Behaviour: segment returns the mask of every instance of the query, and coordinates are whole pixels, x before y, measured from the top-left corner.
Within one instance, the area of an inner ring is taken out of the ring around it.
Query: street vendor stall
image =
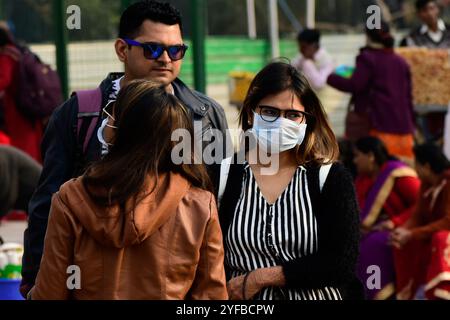
[[[411,70],[413,86],[413,98],[415,111],[418,116],[419,131],[426,136],[428,130],[426,121],[422,121],[426,116],[432,113],[440,113],[444,118],[447,111],[450,100],[450,68],[449,51],[444,50],[421,48],[399,48],[395,51],[404,58],[410,66]]]

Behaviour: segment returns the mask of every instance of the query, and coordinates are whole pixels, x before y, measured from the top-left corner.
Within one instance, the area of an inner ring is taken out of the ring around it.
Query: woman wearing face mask
[[[109,144],[109,152],[98,162],[93,164],[82,177],[67,182],[53,198],[43,255],[35,286],[31,292],[31,299],[222,299],[227,299],[227,295],[223,259],[222,236],[216,207],[205,167],[201,165],[174,164],[171,159],[172,148],[179,142],[170,140],[173,130],[188,130],[193,143],[194,137],[192,123],[187,110],[175,96],[147,81],[134,81],[121,90],[109,118],[109,124],[115,132],[106,140]],[[80,275],[71,288],[67,286],[69,266],[77,266],[71,270],[73,276]],[[183,155],[193,161],[193,153]]]
[[[221,224],[223,233],[226,256],[225,260],[228,282],[228,292],[231,299],[274,299],[333,300],[361,298],[363,289],[355,274],[355,268],[358,255],[359,224],[357,204],[350,174],[339,164],[334,162],[338,155],[337,143],[320,102],[304,77],[294,67],[282,62],[273,62],[259,72],[251,84],[240,115],[240,123],[248,138],[257,142],[256,146],[243,147],[242,152],[222,163],[219,191]]]

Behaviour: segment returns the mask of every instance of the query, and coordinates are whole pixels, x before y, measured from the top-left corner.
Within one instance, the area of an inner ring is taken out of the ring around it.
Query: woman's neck
[[[287,169],[291,169],[298,166],[294,150],[289,150],[278,154],[274,154],[270,155],[267,159],[271,161],[263,161],[258,157],[256,164],[249,163],[253,166],[252,167],[258,170],[277,167],[275,168],[278,169],[272,172],[276,174],[280,171],[286,170]]]

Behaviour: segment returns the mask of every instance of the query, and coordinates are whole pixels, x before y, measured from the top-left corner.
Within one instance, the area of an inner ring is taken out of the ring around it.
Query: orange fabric
[[[386,146],[388,151],[391,155],[403,158],[414,159],[413,149],[414,143],[414,138],[413,134],[408,134],[404,135],[400,134],[393,134],[379,131],[375,130],[371,130],[370,133],[371,136],[376,137],[383,141]]]

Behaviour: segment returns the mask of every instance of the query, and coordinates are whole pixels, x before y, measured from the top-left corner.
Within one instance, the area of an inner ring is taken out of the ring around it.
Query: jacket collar
[[[176,78],[172,83],[173,88],[175,96],[181,100],[184,104],[196,114],[202,117],[206,115],[210,106],[201,100],[192,90],[187,87],[185,83],[178,78]],[[109,96],[113,89],[113,81],[122,77],[124,73],[117,72],[115,73],[110,73],[107,77],[100,85],[101,91],[107,94],[103,96],[104,103],[106,103],[105,99]]]
[[[206,115],[210,106],[199,99],[200,98],[179,79],[177,77],[172,83],[175,92],[175,96],[181,100],[185,104],[196,114],[202,117]]]

